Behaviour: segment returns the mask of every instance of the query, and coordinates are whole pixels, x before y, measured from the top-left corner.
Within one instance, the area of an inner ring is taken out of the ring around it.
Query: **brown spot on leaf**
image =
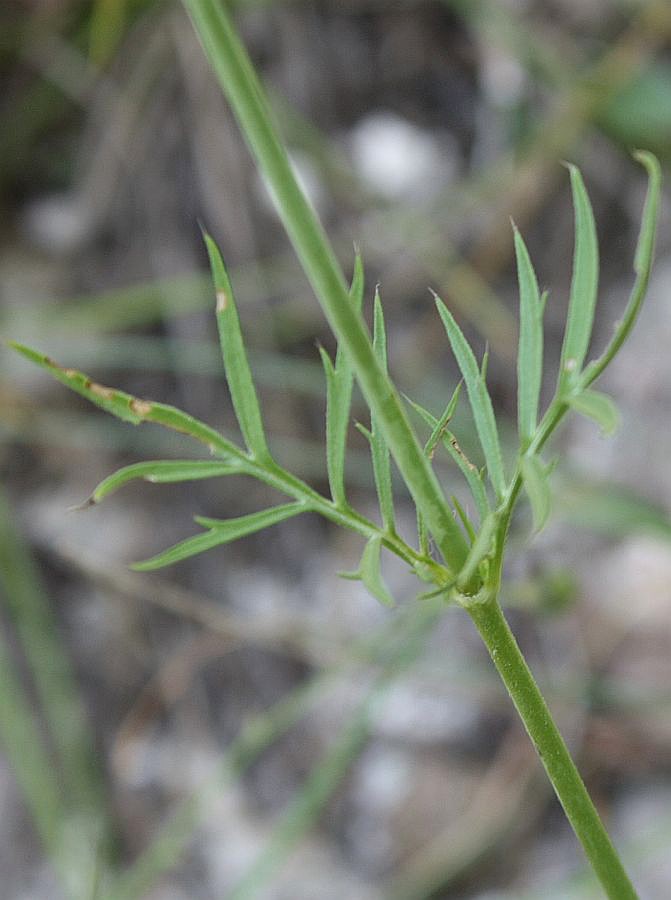
[[[468,459],[466,455],[460,447],[455,437],[453,435],[450,439],[450,443],[456,452],[464,461],[470,470],[473,471],[478,472],[477,467]]]
[[[137,398],[133,398],[130,402],[130,409],[139,416],[143,418],[149,415],[152,410],[152,405],[150,402]]]
[[[87,385],[93,394],[107,400],[113,400],[115,396],[116,392],[114,389],[92,382]]]

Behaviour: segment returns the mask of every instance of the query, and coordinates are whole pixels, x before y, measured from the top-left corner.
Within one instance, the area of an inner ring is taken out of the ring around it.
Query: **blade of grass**
[[[62,835],[61,829],[66,821],[65,808],[57,774],[44,745],[43,739],[29,700],[16,674],[5,637],[0,633],[0,739],[3,751],[11,767],[44,848],[59,873],[64,874]]]
[[[268,460],[270,456],[265,435],[258,399],[249,366],[233,292],[219,249],[211,237],[205,232],[204,237],[209,257],[216,293],[216,315],[224,366],[234,408],[245,442],[251,454],[259,460]]]
[[[54,614],[40,579],[34,560],[12,524],[11,510],[4,494],[0,489],[0,582],[5,606],[13,622],[32,675],[50,737],[55,748],[68,802],[71,808],[101,826],[103,843],[111,841],[113,826],[107,815],[107,807],[103,779],[81,696]],[[34,771],[39,783],[43,779],[45,814],[48,820],[55,805],[56,789],[47,784],[49,777],[55,777],[54,767],[50,762],[47,769]],[[25,744],[26,764],[31,770],[38,762],[40,740],[29,762],[28,756],[33,752],[26,738]],[[21,692],[16,694],[16,715],[25,717],[28,713],[21,713]],[[31,807],[39,800],[42,789],[35,789]],[[26,722],[21,728],[28,732],[33,726]],[[13,701],[6,697],[5,706]],[[104,848],[107,853],[110,849],[108,843]]]
[[[542,377],[543,355],[543,314],[539,289],[537,279],[525,243],[517,228],[513,224],[520,299],[520,329],[517,365],[518,389],[518,430],[522,449],[526,449],[537,427],[539,401]]]
[[[341,782],[347,770],[360,752],[369,736],[372,716],[376,704],[388,687],[390,679],[387,675],[385,680],[378,678],[324,757],[312,771],[306,783],[273,830],[269,843],[249,869],[227,893],[229,900],[250,900],[259,896],[259,892],[286,859],[293,847],[309,829],[328,800]]]
[[[388,659],[360,702],[339,738],[323,759],[312,771],[304,788],[281,816],[265,849],[247,872],[232,888],[229,895],[230,900],[251,900],[258,895],[275,871],[280,867],[299,840],[312,826],[326,803],[341,782],[347,770],[368,739],[375,711],[397,679],[418,657],[430,628],[436,617],[436,605],[419,606],[418,613],[406,625],[407,630],[399,645],[388,654]]]
[[[204,533],[187,539],[148,559],[132,564],[131,568],[136,571],[148,571],[167,566],[220,545],[226,544],[271,526],[310,509],[304,502],[286,504],[236,518],[225,520],[195,517],[196,523],[209,530]]]
[[[476,427],[484,455],[489,477],[498,499],[503,497],[506,485],[497,426],[490,397],[473,352],[451,313],[439,297],[434,294],[438,311],[447,333],[451,346],[464,380]]]
[[[392,619],[373,635],[353,641],[342,661],[318,674],[283,698],[268,710],[251,719],[227,749],[215,776],[193,795],[180,803],[149,846],[108,891],[105,900],[135,900],[148,892],[161,875],[175,867],[192,839],[194,831],[207,814],[211,801],[235,778],[240,777],[268,746],[283,734],[306,713],[312,704],[322,697],[325,689],[340,675],[344,675],[354,662],[375,661],[380,653],[387,652],[394,641],[402,644],[404,633],[414,633],[413,621],[427,633],[442,611],[442,603],[435,603],[419,610],[413,606]]]
[[[572,279],[567,320],[560,361],[559,391],[563,393],[579,376],[584,362],[592,332],[597,295],[599,271],[599,255],[595,222],[591,204],[580,172],[575,165],[567,164],[570,175],[575,215],[575,237]]]

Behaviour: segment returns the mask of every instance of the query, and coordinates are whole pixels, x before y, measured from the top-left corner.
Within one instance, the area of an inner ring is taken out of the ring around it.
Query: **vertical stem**
[[[314,212],[299,187],[272,118],[263,90],[222,0],[183,0],[222,88],[233,109],[253,155],[274,194],[280,216],[335,335],[346,350],[367,403],[377,420],[410,492],[446,560],[456,573],[461,569],[467,554],[467,544],[449,509],[437,479],[412,430],[399,395],[377,359],[365,323],[350,303],[344,278],[331,247]],[[471,604],[468,609],[534,743],[566,813],[610,900],[637,900],[637,896],[612,845],[494,596],[480,605]]]
[[[497,600],[493,598],[485,603],[471,606],[468,611],[486,646],[545,768],[567,817],[608,897],[612,900],[637,900],[637,895],[597,812],[542,695],[510,629]]]
[[[453,517],[438,481],[413,431],[398,392],[377,360],[370,337],[361,316],[350,301],[343,274],[317,216],[301,190],[273,121],[261,84],[222,0],[183,0],[212,67],[235,114],[248,145],[275,197],[277,209],[296,252],[334,333],[348,355],[363,393],[382,430],[399,469],[439,548],[449,566],[457,571],[465,559],[467,547],[463,534]]]

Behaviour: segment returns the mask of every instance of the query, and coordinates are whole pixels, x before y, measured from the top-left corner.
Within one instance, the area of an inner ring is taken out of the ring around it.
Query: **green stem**
[[[454,520],[435,475],[409,423],[400,396],[379,363],[363,319],[352,306],[342,272],[315,213],[301,191],[275,127],[261,84],[221,0],[183,0],[214,70],[238,120],[249,147],[274,194],[280,216],[335,335],[347,353],[366,400],[379,425],[416,504],[448,565],[459,572],[469,552],[463,534]],[[636,896],[534,680],[499,607],[494,591],[486,602],[465,604],[483,639],[539,753],[569,819],[609,897],[619,900],[636,900]],[[540,447],[564,413],[560,400],[546,416],[537,441]],[[509,493],[498,534],[504,536],[520,482],[518,474]],[[292,484],[288,473],[277,473],[278,486],[290,493],[304,492],[303,485]],[[350,513],[320,499],[321,511],[333,520]],[[503,541],[497,543],[495,574],[498,586]],[[364,532],[370,525],[360,520],[348,526]]]
[[[274,194],[278,211],[303,267],[336,337],[346,350],[367,403],[378,421],[400,471],[446,562],[458,572],[467,554],[466,541],[447,504],[436,476],[420,445],[410,424],[399,394],[378,361],[363,319],[350,302],[344,276],[315,213],[298,184],[286,152],[277,132],[260,82],[221,0],[183,0],[222,88],[233,109],[251,151]]]
[[[627,875],[554,721],[496,599],[492,598],[485,603],[471,605],[468,610],[511,697],[552,783],[558,798],[607,896],[613,900],[637,900],[637,895]]]

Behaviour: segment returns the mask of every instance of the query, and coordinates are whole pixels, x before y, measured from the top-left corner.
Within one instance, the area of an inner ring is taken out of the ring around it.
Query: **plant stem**
[[[637,900],[637,894],[630,881],[554,721],[542,695],[510,629],[496,597],[484,603],[471,605],[468,610],[510,695],[551,781],[560,802],[607,896],[613,900]]]
[[[468,549],[462,533],[457,525],[430,464],[412,430],[399,395],[378,360],[365,324],[350,302],[344,277],[323,229],[298,184],[271,115],[262,87],[222,0],[183,0],[222,88],[233,109],[249,147],[274,195],[278,212],[333,331],[349,357],[364,397],[377,421],[414,500],[448,565],[457,573],[462,568]],[[508,626],[493,592],[484,603],[464,603],[483,639],[540,756],[572,826],[608,896],[614,900],[636,900],[636,894],[611,843],[544,700]],[[503,541],[520,481],[518,472],[511,489],[500,527],[495,563],[496,585],[502,563]],[[546,416],[537,441],[540,446],[566,410],[560,400]],[[346,513],[329,503],[328,516],[333,519]],[[282,488],[292,494],[296,489],[282,472]],[[361,520],[355,530],[366,530]]]
[[[434,472],[422,449],[410,424],[399,394],[378,361],[362,317],[351,304],[343,274],[317,216],[301,190],[275,126],[261,84],[221,0],[183,0],[222,88],[232,107],[248,145],[274,195],[277,209],[303,267],[336,337],[346,350],[367,403],[378,421],[401,473],[439,548],[449,566],[458,572],[467,554],[466,541],[450,510]]]

